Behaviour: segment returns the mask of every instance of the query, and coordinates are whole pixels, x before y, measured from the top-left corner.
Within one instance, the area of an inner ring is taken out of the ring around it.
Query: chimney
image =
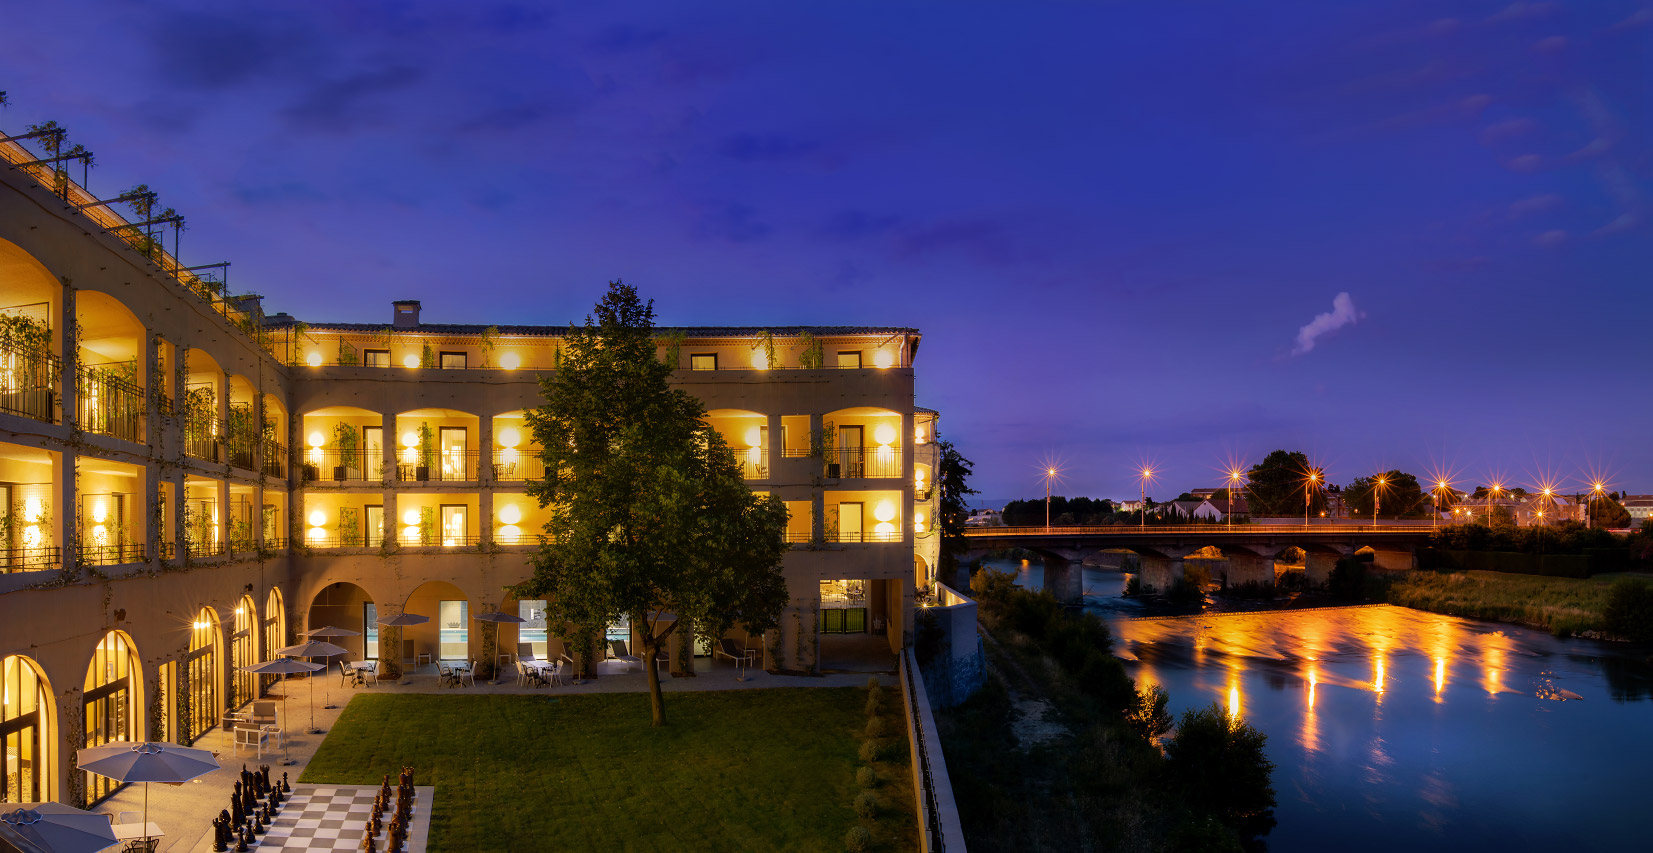
[[[394,302],[393,329],[417,329],[420,324],[420,309],[421,305],[418,300],[399,300]]]

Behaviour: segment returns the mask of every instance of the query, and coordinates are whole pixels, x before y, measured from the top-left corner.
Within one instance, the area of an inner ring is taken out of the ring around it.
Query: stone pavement
[[[206,853],[212,849],[211,820],[226,806],[243,762],[251,769],[268,762],[276,779],[285,771],[294,784],[353,697],[372,692],[404,693],[479,692],[494,694],[560,694],[646,692],[646,675],[613,661],[600,662],[598,680],[550,687],[518,687],[512,666],[498,683],[479,679],[475,687],[447,688],[440,686],[435,665],[427,665],[394,683],[387,679],[372,687],[342,687],[336,664],[328,676],[316,676],[313,685],[296,676],[273,686],[268,697],[277,699],[286,691],[286,710],[280,721],[287,734],[284,747],[268,750],[260,760],[244,747],[237,756],[230,733],[219,727],[204,735],[192,746],[216,752],[224,768],[182,785],[152,784],[149,793],[149,819],[166,833],[157,850],[178,853]],[[888,651],[883,637],[876,642],[823,638],[823,663],[828,669],[857,669],[818,676],[773,675],[760,670],[749,670],[742,681],[729,661],[696,658],[694,678],[674,678],[662,673],[662,690],[666,693],[714,690],[862,686],[872,672],[886,685],[896,685],[894,654],[879,655],[877,645]],[[144,786],[130,784],[92,809],[98,812],[142,811],[144,802]],[[311,716],[324,734],[308,734]],[[887,658],[888,670],[879,668]],[[441,809],[440,794],[434,808]]]

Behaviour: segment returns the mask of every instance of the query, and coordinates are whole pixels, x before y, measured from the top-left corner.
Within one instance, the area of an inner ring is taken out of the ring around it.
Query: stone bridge
[[[1212,525],[1064,527],[995,527],[969,528],[964,532],[969,549],[960,557],[963,563],[992,551],[1018,547],[1044,556],[1047,587],[1062,601],[1077,602],[1081,596],[1079,564],[1097,560],[1103,552],[1129,551],[1138,555],[1143,589],[1163,591],[1184,577],[1184,560],[1205,547],[1215,547],[1223,554],[1223,579],[1229,583],[1274,584],[1274,560],[1290,547],[1304,550],[1306,579],[1311,584],[1324,584],[1337,560],[1369,549],[1374,565],[1387,571],[1406,571],[1416,567],[1416,549],[1428,543],[1432,528],[1412,525],[1309,525]]]

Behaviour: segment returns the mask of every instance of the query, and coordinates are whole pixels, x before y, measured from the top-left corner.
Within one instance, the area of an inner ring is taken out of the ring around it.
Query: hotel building
[[[325,624],[362,632],[335,640],[358,660],[478,659],[484,645],[475,614],[501,608],[531,621],[499,627],[499,650],[530,642],[542,656],[558,631],[536,616],[544,603],[510,599],[504,588],[527,578],[546,512],[524,493],[543,468],[523,412],[542,403],[538,379],[556,369],[567,327],[424,323],[417,301],[399,301],[382,325],[264,316],[259,297],[236,297],[178,262],[141,222],[130,222],[13,141],[0,144],[0,652],[4,676],[0,718],[5,768],[0,800],[91,803],[110,792],[110,781],[73,769],[75,749],[121,739],[190,742],[261,691],[260,677],[237,671]],[[673,382],[704,401],[708,422],[734,447],[752,489],[781,498],[790,512],[784,573],[792,598],[778,634],[760,639],[769,670],[806,671],[832,666],[832,633],[881,634],[893,651],[910,641],[915,593],[931,584],[938,551],[934,481],[936,412],[915,407],[913,363],[920,336],[911,328],[817,327],[813,328],[660,328],[660,355],[677,365]],[[432,617],[393,640],[374,623],[404,612]]]

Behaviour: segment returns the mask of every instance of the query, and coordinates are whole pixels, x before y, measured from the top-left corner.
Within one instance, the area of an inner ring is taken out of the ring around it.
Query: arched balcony
[[[57,422],[61,392],[61,347],[57,325],[62,312],[62,287],[56,278],[35,258],[11,242],[0,239],[0,411],[48,422]]]
[[[766,416],[753,411],[730,409],[718,409],[707,412],[705,419],[707,424],[719,433],[732,452],[746,480],[764,480],[770,478],[769,438],[768,420]]]
[[[186,455],[211,462],[224,462],[224,431],[225,374],[216,361],[203,350],[191,349],[187,351],[185,389],[180,399],[178,410],[184,425]]]
[[[397,480],[406,483],[444,482],[448,483],[473,482],[477,481],[478,453],[476,442],[480,421],[477,416],[449,409],[427,408],[398,413],[396,420],[398,433]]]
[[[353,482],[382,482],[385,476],[384,459],[385,440],[383,418],[379,413],[349,406],[332,406],[304,413],[302,434],[304,443],[301,460],[302,479],[306,482],[327,481],[344,483]]]
[[[823,416],[823,433],[819,441],[822,445],[827,477],[849,479],[902,477],[904,469],[902,455],[902,419],[897,412],[869,407],[857,407],[835,411]]]
[[[86,290],[77,295],[75,306],[79,336],[76,393],[77,420],[82,430],[138,443],[145,441],[145,418],[147,407],[144,389],[143,350],[146,333],[143,325],[125,305],[109,295]]]

